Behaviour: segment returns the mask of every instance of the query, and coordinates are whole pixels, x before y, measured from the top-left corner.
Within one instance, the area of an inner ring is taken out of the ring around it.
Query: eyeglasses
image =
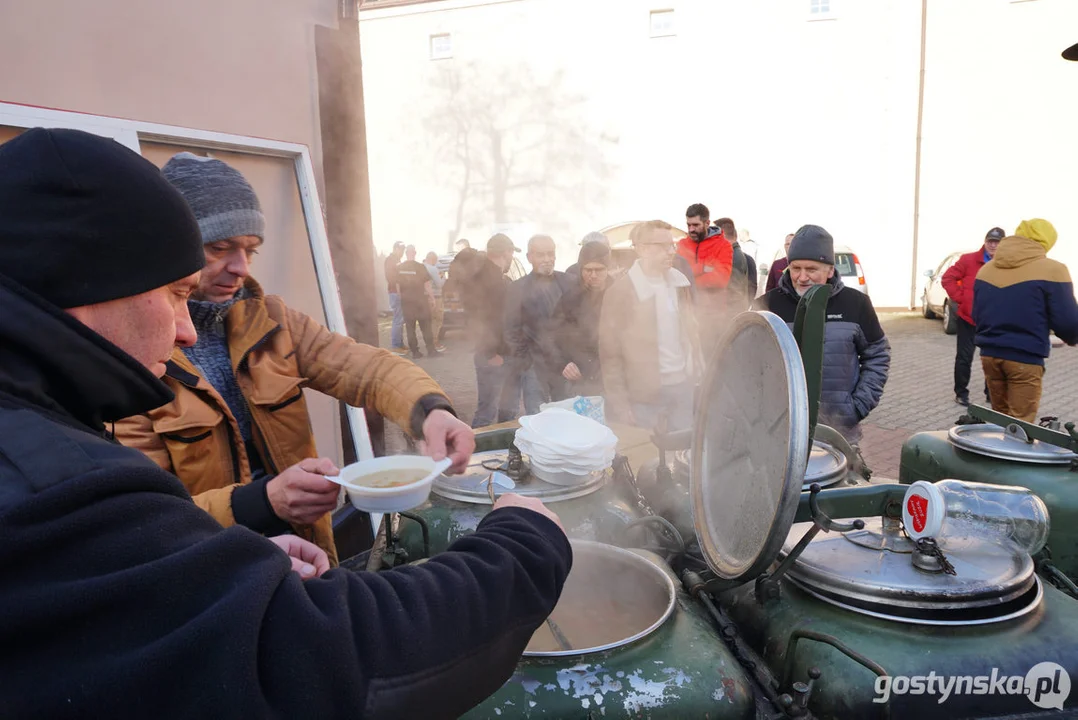
[[[671,243],[662,242],[658,243],[642,243],[636,244],[636,248],[655,248],[668,253],[673,253],[677,251],[677,243]]]

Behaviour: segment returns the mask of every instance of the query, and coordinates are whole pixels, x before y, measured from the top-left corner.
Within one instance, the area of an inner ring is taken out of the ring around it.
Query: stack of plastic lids
[[[609,428],[594,420],[563,409],[551,408],[531,416],[519,418],[520,428],[515,435],[515,444],[522,453],[529,456],[532,472],[538,479],[555,484],[570,485],[586,482],[593,473],[605,470],[611,466],[616,450],[617,438]]]

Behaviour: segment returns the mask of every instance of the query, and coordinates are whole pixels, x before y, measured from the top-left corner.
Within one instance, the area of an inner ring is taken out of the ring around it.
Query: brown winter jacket
[[[304,459],[318,456],[302,389],[307,386],[354,406],[370,407],[414,434],[418,401],[426,395],[445,396],[438,384],[416,365],[392,354],[332,332],[307,315],[291,309],[277,296],[264,296],[258,284],[249,278],[246,286],[252,297],[234,303],[225,320],[233,367],[240,388],[250,408],[254,444],[258,447],[264,467],[272,476]],[[201,375],[178,347],[173,353],[163,380],[175,394],[175,400],[145,415],[133,416],[116,424],[115,435],[124,445],[141,450],[161,467],[177,475],[199,505],[226,527],[235,524],[230,496],[237,487],[251,482],[250,465],[237,423],[223,398]],[[337,561],[329,513],[311,526],[294,526],[298,535],[312,541],[327,551],[333,564]],[[420,409],[419,426],[426,414]]]
[[[624,420],[629,417],[630,403],[658,404],[661,387],[658,344],[657,314],[653,295],[641,300],[634,279],[644,283],[638,263],[627,274],[616,280],[606,292],[602,304],[599,331],[599,354],[607,411],[613,418]],[[693,379],[702,369],[702,357],[693,309],[691,284],[677,289],[682,337],[688,344],[688,375]]]

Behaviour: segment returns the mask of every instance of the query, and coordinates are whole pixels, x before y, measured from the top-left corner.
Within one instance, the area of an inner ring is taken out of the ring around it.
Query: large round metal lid
[[[807,389],[804,370],[795,339],[784,321],[768,311],[738,314],[712,354],[700,391],[690,467],[690,493],[695,529],[702,552],[711,570],[724,579],[748,581],[766,569],[777,557],[796,513],[806,469],[809,446]]]
[[[956,447],[978,454],[999,459],[1036,464],[1068,464],[1078,456],[1069,450],[1037,440],[1029,441],[1019,425],[1014,424],[1005,428],[995,424],[972,424],[952,427],[948,434],[950,442]]]
[[[432,492],[447,499],[477,504],[491,504],[487,481],[493,470],[507,463],[508,450],[492,450],[474,454],[465,472],[459,475],[440,476],[433,481]],[[511,491],[524,496],[536,497],[546,502],[557,502],[587,496],[602,487],[606,478],[605,471],[590,474],[584,484],[569,486],[556,485],[539,480],[529,473],[512,487],[495,484],[496,495]],[[529,459],[524,455],[525,465]]]
[[[915,567],[913,561],[914,543],[904,535],[896,520],[887,526],[881,517],[865,519],[865,529],[842,533],[822,534],[813,539],[785,575],[792,582],[818,598],[862,614],[913,624],[950,625],[983,624],[1011,619],[1034,609],[1041,599],[1033,562],[1028,554],[1003,550],[997,544],[978,538],[964,538],[943,547],[946,557],[956,571],[955,575],[926,572]],[[800,523],[792,527],[783,550],[785,554],[801,539],[812,523]]]

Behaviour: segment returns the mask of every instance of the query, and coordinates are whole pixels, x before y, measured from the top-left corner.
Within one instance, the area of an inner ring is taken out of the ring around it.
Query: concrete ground
[[[940,320],[926,320],[917,313],[882,314],[880,320],[892,344],[892,361],[889,379],[881,403],[863,423],[864,435],[861,446],[865,459],[878,477],[897,478],[900,449],[905,439],[915,432],[948,429],[965,409],[954,403],[953,376],[955,337],[943,334]],[[443,357],[419,359],[418,363],[439,382],[450,396],[462,418],[469,422],[476,405],[475,381],[469,344],[461,333],[447,337],[448,352]],[[1054,348],[1047,363],[1040,415],[1057,415],[1063,420],[1078,420],[1078,348]],[[402,452],[406,446],[402,433],[395,427],[387,430],[387,452]],[[977,401],[984,383],[979,360],[975,358],[971,383],[971,398]],[[387,320],[382,327],[382,345],[389,346],[389,326]]]

